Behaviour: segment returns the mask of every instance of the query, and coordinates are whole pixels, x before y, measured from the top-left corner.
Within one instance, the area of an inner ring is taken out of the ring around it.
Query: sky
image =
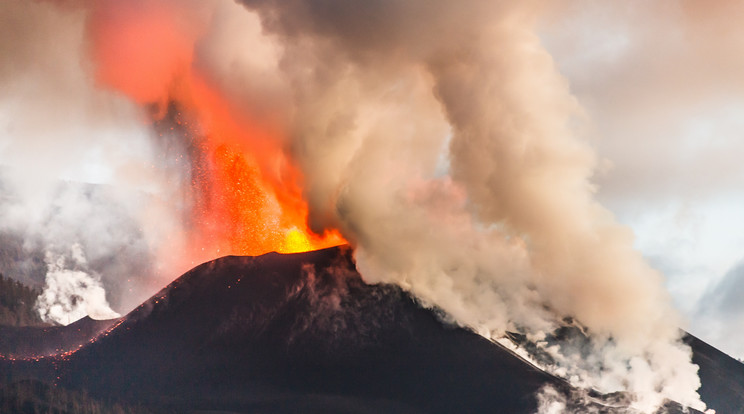
[[[737,2],[723,2],[707,7],[695,2],[658,2],[650,6],[631,1],[616,4],[605,2],[572,2],[573,7],[543,31],[542,39],[585,111],[592,143],[605,164],[594,177],[598,199],[635,232],[635,245],[653,265],[664,273],[668,289],[687,320],[688,330],[738,358],[744,358],[744,338],[740,333],[744,307],[738,305],[742,292],[742,261],[744,257],[744,220],[740,219],[744,201],[744,164],[740,159],[744,145],[744,92],[742,88],[742,34],[736,23],[744,11]]]
[[[77,0],[29,2],[10,0],[0,5],[0,173],[2,188],[0,231],[10,250],[34,256],[18,265],[43,274],[42,314],[60,322],[89,313],[104,317],[126,312],[189,267],[221,255],[303,251],[349,241],[364,280],[399,284],[425,303],[440,307],[456,322],[493,339],[514,330],[538,339],[574,316],[591,333],[595,364],[572,367],[570,350],[560,350],[569,377],[607,391],[622,389],[637,393],[637,408],[649,410],[668,396],[697,407],[697,375],[676,329],[681,326],[735,357],[744,358],[744,335],[737,329],[744,320],[744,239],[738,212],[743,200],[744,168],[738,156],[742,148],[744,48],[740,26],[744,9],[738,2],[664,1],[469,2],[372,0],[364,2],[185,0]]]

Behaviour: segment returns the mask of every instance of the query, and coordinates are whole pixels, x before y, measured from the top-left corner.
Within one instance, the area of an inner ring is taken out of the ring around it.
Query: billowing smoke
[[[679,322],[671,308],[659,274],[648,266],[632,247],[632,233],[615,223],[610,213],[593,201],[590,178],[597,163],[588,144],[578,138],[574,126],[582,113],[534,31],[542,8],[536,3],[470,2],[467,7],[447,2],[404,2],[328,3],[322,2],[245,2],[260,14],[266,27],[285,47],[280,66],[295,92],[292,149],[304,170],[314,226],[339,226],[356,245],[356,255],[361,272],[369,280],[399,283],[426,301],[444,308],[454,319],[497,338],[509,329],[537,335],[555,326],[556,315],[575,317],[595,335],[595,357],[578,371],[573,360],[564,365],[567,377],[604,390],[628,389],[638,394],[635,407],[649,412],[667,396],[700,408],[695,391],[699,384],[695,366],[689,363],[689,350],[677,343]]]
[[[156,203],[134,203],[120,192],[115,204],[125,206],[156,257],[154,267],[227,253],[324,245],[336,240],[327,231],[337,229],[354,247],[358,267],[368,282],[394,282],[414,293],[423,303],[440,307],[455,321],[495,340],[512,330],[539,342],[569,318],[577,320],[589,335],[588,356],[568,347],[550,348],[555,364],[547,367],[578,385],[633,393],[632,408],[651,413],[666,397],[700,409],[697,369],[690,361],[690,350],[679,342],[679,320],[664,289],[663,279],[632,247],[632,232],[616,223],[611,213],[594,201],[591,178],[599,162],[580,133],[584,114],[537,35],[541,19],[553,11],[540,2],[392,0],[342,1],[242,1],[110,0],[30,5],[13,0],[1,7],[35,9],[48,18],[45,31],[59,26],[50,16],[65,15],[76,29],[69,42],[74,56],[86,64],[65,66],[71,78],[55,77],[72,91],[50,85],[38,91],[63,100],[70,95],[85,105],[80,138],[43,129],[37,150],[48,156],[84,159],[85,153],[69,153],[70,148],[107,148],[103,158],[135,162],[111,172],[106,182],[118,188],[147,189]],[[145,122],[159,124],[175,113],[173,132],[185,127],[174,157],[157,155],[168,146]],[[27,97],[21,118],[38,116],[38,100]],[[102,134],[95,128],[128,131],[126,138]],[[304,232],[297,219],[307,219],[311,231]],[[167,261],[165,252],[187,256]],[[129,151],[139,130],[138,149]],[[47,121],[31,125],[59,128]],[[196,239],[202,254],[193,249]]]
[[[106,293],[97,274],[90,272],[85,256],[79,244],[73,244],[68,254],[56,254],[50,251],[46,253],[47,272],[46,277],[46,285],[37,302],[37,308],[43,321],[67,324],[86,316],[90,316],[95,319],[109,319],[121,316],[111,309],[106,299]]]
[[[618,214],[620,220],[639,230],[636,244],[666,276],[676,304],[690,321],[687,330],[736,358],[744,358],[744,336],[738,335],[741,312],[733,312],[722,296],[704,295],[706,291],[724,291],[731,287],[732,274],[743,257],[737,218],[743,202],[740,190],[744,184],[744,165],[740,161],[744,143],[741,137],[744,58],[741,21],[744,17],[744,2],[720,1],[713,6],[705,1],[668,1],[648,2],[632,0],[620,3],[575,0],[571,8],[560,10],[541,31],[547,47],[553,53],[561,70],[571,80],[571,89],[579,99],[592,120],[592,134],[602,138],[595,141],[597,152],[612,162],[594,178],[599,185],[597,198]]]
[[[73,5],[11,0],[0,5],[3,23],[0,27],[0,138],[0,237],[3,248],[0,257],[0,272],[32,284],[43,284],[46,274],[45,251],[67,249],[77,242],[84,250],[90,267],[99,273],[114,308],[124,311],[132,308],[173,277],[168,255],[155,259],[160,247],[178,248],[182,227],[181,212],[183,195],[181,182],[188,181],[188,168],[179,164],[182,151],[166,151],[174,140],[166,134],[162,137],[148,126],[149,118],[137,104],[115,92],[98,88],[91,76],[92,64],[88,58],[86,34],[87,11]]]

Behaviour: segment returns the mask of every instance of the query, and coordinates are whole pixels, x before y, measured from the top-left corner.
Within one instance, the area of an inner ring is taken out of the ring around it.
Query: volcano
[[[466,329],[449,324],[442,312],[425,308],[396,285],[367,285],[356,270],[350,248],[341,246],[312,252],[285,255],[272,253],[256,257],[224,257],[195,267],[120,320],[96,323],[86,320],[55,331],[55,338],[65,338],[69,350],[55,357],[0,361],[5,383],[34,378],[66,389],[83,390],[96,397],[174,412],[313,413],[537,413],[544,390],[548,389],[567,400],[568,413],[593,409],[597,412],[623,412],[623,395],[603,395],[573,389],[568,383],[538,369],[498,343],[494,343]],[[702,400],[720,413],[744,412],[744,366],[697,339],[688,335],[703,383]],[[94,338],[82,342],[81,337],[56,331],[85,331]],[[682,412],[681,406],[669,401],[665,412]]]

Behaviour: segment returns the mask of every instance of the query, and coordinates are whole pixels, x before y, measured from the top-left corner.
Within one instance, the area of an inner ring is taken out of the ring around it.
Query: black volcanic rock
[[[713,409],[718,413],[744,414],[744,364],[729,356],[692,335],[687,334],[684,340],[693,350],[692,362],[700,367],[699,372],[701,383],[699,394],[708,407]]]
[[[89,317],[85,317],[67,326],[28,326],[20,327],[0,325],[0,355],[16,358],[28,358],[49,355],[55,355],[75,350],[84,345],[118,321],[118,319],[104,320],[95,320]]]
[[[539,393],[547,385],[566,402],[565,412],[625,413],[626,396],[619,394],[605,396],[573,389],[564,381],[538,370],[506,349],[467,330],[443,323],[434,311],[421,308],[413,298],[394,285],[365,285],[355,268],[349,248],[341,247],[287,256],[273,253],[257,257],[225,257],[196,267],[100,334],[96,340],[67,356],[22,361],[0,361],[0,383],[31,379],[89,393],[93,398],[172,412],[314,413],[536,413]],[[693,337],[690,341],[703,379],[702,399],[719,413],[742,412],[744,380],[740,364]],[[683,409],[671,401],[662,413],[682,413]]]
[[[347,248],[335,248],[293,255],[268,254],[260,257],[225,257],[194,268],[126,317],[120,326],[58,365],[59,384],[74,389],[84,389],[96,396],[178,409],[230,410],[244,412],[475,413],[499,411],[515,413],[536,411],[535,393],[546,383],[560,389],[565,383],[538,370],[499,346],[469,331],[442,324],[433,312],[423,309],[399,288],[387,285],[366,286],[355,270]]]

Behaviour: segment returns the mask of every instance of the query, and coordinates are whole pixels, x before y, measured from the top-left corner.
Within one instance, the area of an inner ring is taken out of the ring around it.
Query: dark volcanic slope
[[[693,362],[700,367],[699,374],[702,384],[699,392],[703,401],[711,408],[715,409],[717,413],[744,414],[744,364],[725,354],[688,333],[684,340],[693,350]]]
[[[443,325],[432,312],[420,308],[406,294],[392,286],[370,286],[362,283],[345,248],[335,248],[293,255],[270,254],[254,258],[228,257],[204,264],[190,271],[128,316],[126,321],[104,337],[74,354],[69,360],[58,365],[59,385],[86,389],[93,395],[180,409],[216,409],[246,412],[471,413],[497,412],[524,413],[536,411],[535,393],[546,383],[563,388],[563,383],[537,370],[504,349],[468,331]]]
[[[0,360],[0,382],[11,383],[28,377],[86,392],[96,398],[176,412],[311,413],[536,413],[538,392],[546,384],[570,397],[565,412],[627,412],[619,406],[615,409],[600,406],[623,400],[623,395],[605,396],[591,395],[590,407],[582,405],[589,394],[570,389],[566,383],[531,366],[504,348],[466,330],[443,324],[432,311],[420,308],[412,298],[393,285],[366,286],[355,269],[348,249],[343,247],[292,255],[269,254],[258,257],[226,257],[204,264],[187,273],[76,352],[59,358],[19,361]],[[693,337],[688,337],[703,384],[701,392],[704,401],[720,413],[744,413],[744,371],[741,364]],[[77,327],[96,330],[104,326],[85,319]],[[677,413],[683,411],[672,403],[662,412]],[[65,332],[76,332],[74,324]]]
[[[25,327],[0,326],[0,355],[15,358],[27,358],[58,354],[77,349],[85,344],[118,321],[118,319],[106,320],[94,320],[89,317],[85,317],[67,326]]]

